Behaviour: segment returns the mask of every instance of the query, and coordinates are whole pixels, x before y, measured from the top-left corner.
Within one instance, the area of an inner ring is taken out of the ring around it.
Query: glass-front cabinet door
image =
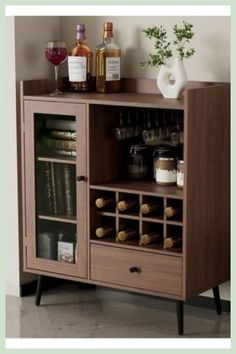
[[[27,268],[80,277],[87,277],[87,241],[86,234],[87,214],[86,193],[87,189],[86,174],[86,106],[82,104],[74,104],[32,101],[25,101],[24,107],[25,127],[25,207],[26,243],[25,254]]]

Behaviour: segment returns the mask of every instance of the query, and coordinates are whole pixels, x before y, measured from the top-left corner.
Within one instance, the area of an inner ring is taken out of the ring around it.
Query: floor
[[[39,308],[34,304],[35,296],[33,295],[21,298],[6,296],[6,337],[11,338],[114,338],[158,338],[177,337],[175,303],[157,298],[97,287],[88,289],[80,289],[76,283],[63,284],[58,287],[44,291]],[[230,338],[230,313],[223,313],[220,317],[214,310],[185,305],[185,338]]]

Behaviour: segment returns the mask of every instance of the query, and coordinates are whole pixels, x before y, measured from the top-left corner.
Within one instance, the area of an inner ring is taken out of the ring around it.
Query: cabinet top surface
[[[178,99],[165,99],[159,94],[130,93],[115,93],[111,94],[93,93],[95,92],[87,93],[76,93],[64,92],[59,96],[51,96],[47,94],[38,95],[34,96],[30,95],[25,95],[24,98],[26,100],[43,101],[49,102],[68,103],[84,103],[104,105],[114,105],[125,106],[142,107],[176,109],[184,109],[184,98]]]

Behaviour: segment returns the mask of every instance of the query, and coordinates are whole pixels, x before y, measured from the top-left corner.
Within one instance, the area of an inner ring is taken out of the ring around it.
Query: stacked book
[[[48,119],[46,122],[46,128],[42,137],[41,138],[41,147],[50,154],[61,156],[70,157],[76,158],[76,132],[75,121],[69,120],[62,120]]]

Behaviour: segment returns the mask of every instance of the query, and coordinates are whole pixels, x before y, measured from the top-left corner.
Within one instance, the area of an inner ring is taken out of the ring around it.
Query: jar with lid
[[[177,163],[175,155],[175,149],[171,146],[162,145],[158,147],[157,147],[154,152],[154,177],[156,181],[157,184],[162,185],[175,185],[177,180]]]
[[[128,174],[130,178],[137,179],[142,179],[147,177],[148,175],[149,158],[148,157],[149,151],[147,147],[143,144],[135,144],[131,146],[130,150],[128,166]]]
[[[175,158],[176,154],[176,151],[174,147],[170,145],[158,145],[160,146],[156,146],[156,147],[153,151],[153,177],[156,181],[156,164],[158,159],[162,157],[165,158],[169,158],[167,157],[174,158]]]

